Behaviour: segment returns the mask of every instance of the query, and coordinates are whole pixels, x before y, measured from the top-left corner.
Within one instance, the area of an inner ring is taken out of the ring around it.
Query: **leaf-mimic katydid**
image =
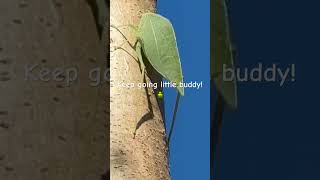
[[[230,81],[224,81],[223,76],[224,66],[230,68],[234,68],[234,50],[231,44],[226,3],[224,0],[214,0],[211,5],[212,10],[211,13],[211,32],[211,55],[212,53],[211,62],[211,82],[215,87],[214,91],[214,95],[217,95],[215,100],[216,100],[215,108],[214,112],[211,117],[213,118],[211,124],[211,172],[213,178],[214,160],[216,147],[219,142],[220,131],[222,124],[223,118],[223,114],[226,107],[233,109],[237,109],[237,95],[236,80]],[[213,97],[213,92],[211,92],[211,97]],[[211,100],[212,104],[214,101],[212,98]]]
[[[134,27],[132,28],[136,30],[137,40],[134,45],[130,45],[135,49],[140,64],[142,76],[145,81],[145,72],[146,74],[145,66],[143,61],[143,57],[146,57],[146,60],[149,61],[153,68],[164,78],[170,82],[174,84],[178,92],[175,105],[173,118],[172,120],[168,138],[169,143],[172,135],[173,129],[175,123],[177,111],[179,103],[180,96],[184,96],[184,90],[183,86],[179,86],[183,84],[183,78],[179,54],[174,30],[172,25],[170,21],[164,17],[160,15],[153,13],[146,13],[142,15],[138,28]],[[113,25],[110,26],[116,29],[125,37],[118,28]]]

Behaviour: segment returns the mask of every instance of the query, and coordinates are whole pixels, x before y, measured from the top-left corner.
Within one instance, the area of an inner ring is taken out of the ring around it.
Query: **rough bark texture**
[[[110,110],[111,116],[110,133],[111,150],[110,154],[111,180],[166,180],[170,179],[167,156],[168,154],[168,148],[165,139],[165,134],[164,123],[162,117],[156,98],[151,89],[148,89],[147,94],[145,89],[136,87],[132,88],[119,87],[117,83],[133,83],[136,85],[142,82],[142,78],[138,62],[131,56],[136,54],[120,34],[117,30],[110,28],[111,40],[110,56],[111,66],[111,88],[110,93],[111,99]],[[111,0],[111,24],[117,26],[132,24],[137,26],[141,15],[145,12],[155,10],[155,0]],[[133,31],[128,28],[121,28],[123,33],[133,44],[136,38]],[[122,47],[129,52],[121,50],[113,51],[114,47],[121,45],[125,43]],[[134,139],[132,136],[137,124],[141,124]],[[148,106],[148,95],[150,98],[152,113],[147,113],[151,110]]]
[[[92,13],[84,0],[0,0],[0,7],[0,143],[0,180],[99,180],[107,167],[107,138],[106,111],[105,86],[99,86],[94,88],[89,86],[90,81],[88,75],[89,69],[96,67],[104,68],[106,64],[102,57],[102,50],[95,27]],[[40,68],[61,68],[76,67],[78,71],[78,79],[67,88],[65,80],[61,82],[51,81],[25,81],[25,64],[40,64],[32,73],[39,75]]]

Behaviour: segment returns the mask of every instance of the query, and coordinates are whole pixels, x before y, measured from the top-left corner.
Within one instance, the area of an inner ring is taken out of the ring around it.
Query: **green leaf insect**
[[[236,80],[234,79],[226,81],[224,78],[225,69],[234,70],[235,67],[234,62],[234,50],[231,41],[228,20],[227,8],[225,0],[216,0],[211,3],[212,12],[211,13],[211,54],[211,79],[213,83],[215,88],[214,90],[217,96],[216,99],[215,109],[211,121],[211,135],[212,133],[211,143],[213,146],[213,151],[216,152],[216,147],[220,140],[220,130],[222,126],[223,118],[223,114],[226,108],[225,107],[232,109],[236,109],[238,105]],[[214,160],[214,156],[211,156],[210,160],[213,164]]]
[[[212,57],[212,61],[211,66],[212,72],[211,76],[217,90],[219,94],[223,99],[226,105],[232,109],[236,109],[238,104],[237,99],[237,91],[236,80],[228,81],[223,80],[223,71],[228,68],[234,69],[234,59],[233,48],[231,42],[227,10],[224,0],[214,1],[214,5],[212,5],[214,15],[212,17],[212,35],[211,37],[213,42],[211,47]]]
[[[175,33],[172,25],[169,20],[157,14],[151,13],[147,13],[142,16],[138,29],[138,37],[142,46],[143,52],[153,67],[159,73],[166,79],[172,83],[175,83],[178,91],[182,97],[184,94],[184,88],[179,85],[183,82],[183,78],[180,60],[179,54],[176,41]]]
[[[159,74],[164,78],[170,82],[174,84],[178,92],[173,118],[169,134],[168,143],[170,140],[175,122],[180,96],[184,96],[184,89],[182,85],[183,83],[183,77],[180,59],[176,39],[175,33],[172,25],[170,21],[164,17],[158,14],[152,13],[146,13],[142,15],[138,28],[134,27],[133,28],[136,32],[137,36],[137,40],[133,47],[135,49],[140,65],[143,78],[145,78],[145,66],[143,62],[143,54],[146,59]],[[111,25],[111,27],[115,28],[125,37],[117,27]]]

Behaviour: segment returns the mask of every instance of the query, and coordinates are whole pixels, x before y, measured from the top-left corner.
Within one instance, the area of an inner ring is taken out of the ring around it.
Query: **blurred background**
[[[320,135],[319,106],[318,102],[319,98],[319,52],[320,28],[318,20],[320,14],[318,1],[281,0],[240,1],[228,0],[228,4],[232,39],[235,45],[236,53],[236,63],[239,68],[254,68],[260,63],[269,67],[275,64],[281,68],[285,68],[295,63],[295,81],[287,81],[280,87],[278,82],[238,82],[238,90],[239,106],[237,111],[226,113],[221,132],[221,140],[218,146],[216,180],[232,180],[236,179],[255,180],[285,179],[292,180],[304,179],[311,180],[320,179],[320,143],[319,139]]]

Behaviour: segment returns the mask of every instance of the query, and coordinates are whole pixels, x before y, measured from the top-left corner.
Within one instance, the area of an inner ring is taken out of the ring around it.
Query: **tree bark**
[[[150,88],[147,91],[143,88],[138,88],[137,85],[142,82],[142,77],[134,50],[127,44],[123,36],[116,30],[111,27],[110,34],[110,59],[111,67],[110,112],[111,116],[110,125],[110,140],[111,144],[110,161],[111,180],[166,180],[170,179],[168,164],[168,149],[165,137],[165,133],[164,122],[155,96]],[[142,1],[136,0],[111,0],[111,24],[117,27],[130,24],[137,26],[142,14],[149,11],[155,11],[155,0],[146,0]],[[120,28],[123,33],[133,44],[136,38],[135,33],[129,28]],[[126,87],[120,87],[118,83],[132,83],[136,86],[132,88]],[[121,49],[114,51],[114,48],[123,44],[125,51]],[[133,132],[137,127],[137,132],[134,138]],[[148,105],[148,96],[150,101],[150,108]],[[146,81],[150,82],[148,77]]]
[[[26,1],[16,0],[1,0],[0,5],[0,110],[0,180],[99,180],[107,167],[107,121],[105,91],[105,86],[91,87],[88,74],[91,69],[97,67],[104,68],[107,62],[102,58],[103,54],[99,38],[95,28],[94,19],[89,7],[84,0],[30,0]],[[78,78],[68,86],[66,80],[66,73],[60,76],[64,81],[59,82],[52,80],[47,81],[41,80],[26,80],[25,66],[39,64],[31,73],[38,76],[41,69],[66,68],[75,67],[78,71]]]

